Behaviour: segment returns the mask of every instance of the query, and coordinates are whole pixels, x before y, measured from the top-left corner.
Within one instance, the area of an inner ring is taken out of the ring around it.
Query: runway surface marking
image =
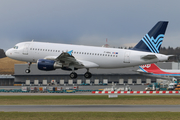
[[[180,112],[180,105],[1,105],[0,107],[0,111],[9,112],[15,111],[20,112],[157,112],[155,111],[163,112],[167,111],[174,112]]]

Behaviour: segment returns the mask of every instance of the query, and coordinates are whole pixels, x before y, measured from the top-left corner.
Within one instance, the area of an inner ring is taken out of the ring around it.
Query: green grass
[[[108,96],[106,95],[93,95],[89,96],[75,95],[71,95],[67,96],[0,96],[0,105],[62,105],[85,104],[129,104],[133,105],[137,104],[152,105],[158,105],[156,104],[163,105],[180,105],[180,96],[176,95],[162,95],[164,96],[152,95],[149,96],[145,95],[135,95],[131,96],[126,95],[122,96],[118,96],[118,98],[108,98]]]
[[[173,120],[177,119],[178,120],[180,116],[180,113],[178,112],[0,112],[0,120],[39,120]]]

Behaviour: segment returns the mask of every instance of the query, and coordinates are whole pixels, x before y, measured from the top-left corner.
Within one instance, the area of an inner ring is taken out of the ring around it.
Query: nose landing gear
[[[32,63],[33,62],[28,62],[28,69],[25,70],[26,73],[30,73],[31,71],[30,72],[30,67]]]
[[[25,71],[26,73],[30,73],[30,69],[26,69]]]

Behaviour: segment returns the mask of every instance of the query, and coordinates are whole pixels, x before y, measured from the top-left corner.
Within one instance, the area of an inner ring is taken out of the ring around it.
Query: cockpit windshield
[[[18,49],[18,46],[14,46],[14,49]]]

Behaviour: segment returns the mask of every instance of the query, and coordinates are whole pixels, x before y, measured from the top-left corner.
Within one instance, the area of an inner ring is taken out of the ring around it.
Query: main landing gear
[[[26,73],[30,73],[30,67],[32,63],[33,62],[28,62],[28,69],[25,70]]]
[[[87,71],[84,75],[85,78],[91,78],[92,74],[89,72],[89,68],[87,68]]]
[[[92,75],[89,71],[89,69],[87,69],[87,71],[84,75],[85,78],[91,78],[92,76]],[[76,72],[73,71],[70,75],[70,78],[73,79],[77,78],[77,76],[78,76]]]
[[[85,78],[91,78],[92,74],[90,72],[86,72],[84,75]]]
[[[71,74],[70,72],[70,78],[74,79],[77,78],[77,73],[76,72],[72,72]]]

